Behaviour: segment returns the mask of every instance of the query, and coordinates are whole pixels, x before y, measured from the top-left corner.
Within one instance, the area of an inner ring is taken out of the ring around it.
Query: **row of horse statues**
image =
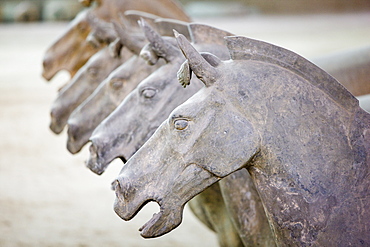
[[[50,129],[57,134],[68,128],[67,149],[74,154],[90,143],[87,167],[96,174],[102,174],[114,159],[120,158],[125,165],[111,185],[117,195],[113,210],[124,220],[131,220],[147,202],[156,201],[161,209],[139,230],[144,238],[158,237],[171,231],[181,223],[184,206],[187,202],[195,216],[216,234],[220,246],[370,246],[370,114],[359,106],[359,101],[355,97],[370,94],[370,47],[337,56],[317,58],[312,62],[293,52],[268,43],[233,34],[212,26],[192,22],[176,0],[80,0],[87,8],[72,21],[63,35],[54,42],[45,54],[43,77],[50,81],[58,71],[67,70],[72,79],[60,89],[51,109]]]

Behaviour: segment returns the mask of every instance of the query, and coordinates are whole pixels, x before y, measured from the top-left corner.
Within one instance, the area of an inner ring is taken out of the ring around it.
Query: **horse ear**
[[[142,49],[140,53],[140,57],[144,59],[149,65],[154,65],[158,62],[159,58],[155,52],[154,52],[152,47],[150,43],[148,44],[146,44]]]
[[[215,66],[217,66],[221,61],[215,56],[208,53],[203,56],[197,51],[183,35],[174,30],[175,35],[178,44],[181,50],[188,61],[191,69],[198,78],[207,86],[212,85],[218,76],[218,72]],[[207,61],[206,58],[210,60],[211,62]]]
[[[180,68],[177,73],[177,79],[180,84],[185,88],[186,88],[186,86],[190,85],[191,78],[192,76],[192,70],[191,70],[187,59],[180,67]]]
[[[180,84],[185,88],[189,85],[192,77],[192,71],[190,67],[189,62],[187,59],[181,66],[178,72],[177,73],[177,78]],[[205,52],[201,52],[200,54],[202,55],[205,60],[213,66],[216,67],[221,63],[221,60],[213,54]]]
[[[109,54],[112,56],[110,57],[116,58],[120,57],[120,54],[123,47],[119,38],[117,38],[117,39],[113,41],[113,42],[109,44]]]
[[[158,57],[162,57],[163,58],[168,62],[172,60],[178,53],[178,49],[171,44],[171,43],[167,41],[158,33],[143,19],[142,18],[139,22],[140,27],[141,26],[144,33],[146,37],[150,43],[153,50],[157,55]]]

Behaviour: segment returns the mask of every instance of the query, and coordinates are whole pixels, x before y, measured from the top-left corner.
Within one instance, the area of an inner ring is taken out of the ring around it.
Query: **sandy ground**
[[[137,229],[148,220],[159,208],[153,203],[144,208],[134,220],[125,222],[115,215],[112,207],[115,196],[110,189],[110,183],[118,173],[122,164],[116,160],[105,174],[99,177],[85,168],[84,161],[88,156],[86,147],[80,154],[73,156],[65,149],[66,133],[56,136],[48,129],[49,121],[49,109],[59,87],[69,79],[67,73],[61,73],[49,83],[41,78],[41,63],[44,52],[56,37],[61,34],[66,27],[66,23],[47,24],[16,24],[0,25],[0,246],[217,246],[215,235],[204,227],[186,208],[183,222],[178,229],[158,239],[145,240],[141,238]],[[307,57],[313,57],[351,48],[369,45],[370,35],[370,13],[355,14],[302,16],[250,16],[242,18],[205,19],[199,20],[238,34],[271,42],[286,47]]]

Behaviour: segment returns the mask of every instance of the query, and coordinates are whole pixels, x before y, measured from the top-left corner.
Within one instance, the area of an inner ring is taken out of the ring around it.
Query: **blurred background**
[[[159,208],[153,203],[149,204],[131,222],[124,222],[113,212],[114,193],[110,189],[110,184],[122,167],[122,162],[116,160],[102,176],[95,175],[85,167],[84,162],[89,155],[86,147],[76,155],[70,154],[66,148],[66,130],[59,135],[53,134],[49,129],[49,114],[51,105],[57,95],[58,89],[70,79],[69,74],[63,71],[58,73],[49,83],[42,76],[42,62],[45,52],[66,29],[69,23],[84,7],[76,0],[31,0],[27,1],[13,0],[0,0],[0,246],[78,246],[82,247],[95,246],[217,246],[216,236],[201,224],[186,207],[184,222],[172,232],[160,238],[147,240],[141,238],[137,229],[147,221]],[[309,59],[313,59],[331,54],[360,48],[369,45],[370,37],[370,0],[281,0],[277,1],[265,0],[204,1],[180,0],[186,11],[195,21],[211,25],[236,34],[266,41],[294,51]]]
[[[179,0],[185,8],[188,14],[192,16],[227,15],[242,15],[255,13],[264,14],[301,14],[324,13],[332,13],[366,11],[370,11],[370,0],[353,0],[349,1],[343,0],[313,0],[309,1],[303,0],[281,0],[277,1],[263,0],[233,0],[229,1],[221,0]],[[75,15],[84,7],[75,0],[0,0],[0,20],[3,22],[17,22],[40,21],[64,21],[73,19]]]

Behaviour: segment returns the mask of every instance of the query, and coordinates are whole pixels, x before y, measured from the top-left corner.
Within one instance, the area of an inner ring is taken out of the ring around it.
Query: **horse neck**
[[[355,193],[361,191],[361,196],[369,196],[364,188],[369,186],[369,160],[368,148],[362,144],[354,145],[363,132],[370,127],[368,123],[366,128],[358,124],[364,120],[368,122],[369,114],[365,114],[358,106],[349,111],[335,101],[319,88],[286,70],[277,71],[265,65],[260,67],[250,64],[244,69],[249,73],[243,77],[244,81],[229,84],[224,89],[235,108],[242,112],[253,125],[261,137],[261,150],[252,163],[247,166],[253,177],[271,223],[276,233],[278,243],[282,245],[302,245],[314,242],[317,234],[322,242],[328,244],[324,239],[326,235],[320,231],[326,228],[328,232],[334,229],[333,225],[338,223],[339,215],[351,211],[359,214],[363,207],[348,206],[347,202],[353,199]],[[235,73],[229,81],[237,81]],[[368,133],[366,139],[362,143],[370,143]],[[234,64],[233,69],[238,72],[238,66]],[[300,235],[296,238],[292,238],[298,231]],[[341,237],[336,236],[336,244]]]
[[[368,228],[370,224],[368,222],[370,215],[367,209],[370,205],[369,200],[363,198],[369,198],[370,174],[370,153],[370,135],[369,131],[370,115],[359,109],[354,115],[366,115],[364,119],[367,123],[365,131],[361,123],[348,119],[352,127],[348,136],[342,136],[343,129],[337,128],[330,130],[328,135],[322,137],[323,131],[309,131],[310,124],[305,124],[304,128],[289,129],[285,130],[278,124],[282,121],[277,120],[267,124],[274,123],[276,130],[264,134],[261,152],[256,156],[252,165],[248,169],[252,176],[262,200],[271,225],[275,233],[278,246],[302,246],[314,243],[324,246],[337,246],[341,244],[348,246],[355,241],[355,236],[369,236]],[[357,225],[354,235],[348,234],[345,229],[354,229],[353,225]],[[297,133],[301,133],[307,137],[300,139]],[[366,133],[363,137],[358,138],[362,133]],[[351,211],[351,216],[344,216]],[[335,226],[342,225],[342,230]],[[297,238],[291,237],[297,233]]]

